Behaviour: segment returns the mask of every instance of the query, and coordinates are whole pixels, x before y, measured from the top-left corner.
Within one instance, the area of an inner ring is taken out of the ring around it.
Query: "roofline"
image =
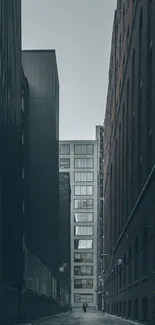
[[[55,54],[56,50],[54,49],[25,49],[21,51],[24,52],[54,52]]]

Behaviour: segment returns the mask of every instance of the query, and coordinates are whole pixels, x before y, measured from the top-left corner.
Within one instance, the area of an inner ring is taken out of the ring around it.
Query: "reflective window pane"
[[[93,289],[93,279],[75,279],[74,282],[74,288],[77,289]]]
[[[74,253],[74,262],[77,263],[93,263],[93,253],[87,253],[89,252],[84,253],[80,252],[81,253]]]
[[[63,169],[69,169],[70,167],[70,159],[68,158],[60,158],[60,168]]]
[[[93,186],[89,185],[85,186],[81,185],[83,186],[77,185],[74,187],[74,194],[78,196],[92,196],[93,194]]]
[[[77,182],[93,182],[94,180],[94,173],[92,172],[75,172],[74,175],[74,181]]]
[[[82,250],[83,249],[93,249],[93,240],[87,239],[88,240],[77,239],[75,240],[74,241],[74,249]]]
[[[92,144],[78,144],[74,145],[74,154],[77,155],[93,155],[94,153],[94,145]]]
[[[92,212],[89,212],[85,213],[75,213],[74,216],[74,222],[79,223],[93,222],[93,214]]]
[[[74,235],[77,236],[92,236],[93,234],[93,227],[91,226],[75,226],[74,229]]]
[[[88,304],[93,302],[93,294],[83,294],[79,293],[81,294],[74,294],[74,302],[78,303],[82,305],[83,303],[87,302]]]
[[[70,145],[68,144],[61,144],[60,147],[60,155],[70,155]]]
[[[80,275],[85,276],[89,276],[93,275],[93,266],[75,266],[74,269],[74,275],[77,276],[82,276]]]
[[[80,158],[75,158],[74,163],[74,167],[78,169],[79,168],[93,168],[94,162],[93,158],[84,158],[86,159]]]
[[[93,209],[93,199],[75,199],[74,204],[75,209]]]

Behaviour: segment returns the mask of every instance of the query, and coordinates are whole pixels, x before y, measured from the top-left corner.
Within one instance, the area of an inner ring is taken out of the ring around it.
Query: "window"
[[[134,303],[134,320],[138,321],[138,299],[136,299]]]
[[[143,276],[144,276],[148,274],[148,225],[146,222],[143,228],[143,251],[142,260]]]
[[[126,285],[126,255],[124,253],[124,288]]]
[[[77,236],[92,236],[93,234],[93,227],[91,226],[75,226],[74,229],[74,235]]]
[[[135,242],[135,246],[134,250],[135,248],[134,265],[134,277],[135,281],[139,279],[139,250],[138,237],[136,237]]]
[[[74,154],[77,155],[93,155],[94,153],[94,145],[90,144],[84,144],[86,145],[81,144],[77,144],[75,145],[74,146]]]
[[[74,241],[74,249],[83,250],[81,249],[86,249],[90,250],[88,249],[93,249],[93,240],[81,240],[77,239],[75,240]]]
[[[93,194],[93,186],[89,186],[89,185],[87,186],[76,186],[74,187],[74,191],[76,196],[92,196]]]
[[[148,301],[147,297],[143,297],[142,304],[142,319],[143,317],[142,321],[145,323],[147,323],[148,317]]]
[[[74,282],[74,288],[77,289],[93,289],[93,279],[75,279]]]
[[[93,168],[94,166],[94,162],[93,158],[84,158],[86,159],[82,158],[75,158],[74,163],[74,167],[77,168],[82,168],[80,169],[85,168]]]
[[[24,134],[22,134],[22,143],[24,146]]]
[[[22,95],[22,110],[24,113],[24,97]]]
[[[60,158],[60,168],[63,169],[69,169],[70,167],[70,159],[68,158]]]
[[[131,284],[132,280],[132,254],[131,247],[129,247],[128,256],[128,284]]]
[[[75,213],[74,216],[74,222],[79,223],[86,223],[93,222],[93,214],[92,212],[88,212],[86,213]]]
[[[128,317],[131,318],[131,300],[129,300],[128,305]]]
[[[86,253],[74,253],[74,262],[77,263],[93,263],[93,253],[88,253],[88,252]]]
[[[75,209],[93,209],[93,199],[75,199],[74,204]]]
[[[94,173],[92,172],[75,172],[74,175],[74,181],[77,182],[93,182],[94,180]]]
[[[93,295],[91,294],[74,294],[74,302],[79,303],[81,304],[79,305],[81,305],[86,302],[88,303],[88,304],[93,302]]]
[[[80,275],[85,276],[89,276],[93,275],[93,266],[75,266],[74,269],[74,275],[77,276],[82,276]]]
[[[22,177],[24,180],[25,174],[25,172],[24,167],[23,165],[22,172]]]
[[[68,144],[61,144],[60,147],[60,155],[70,155],[70,145]]]

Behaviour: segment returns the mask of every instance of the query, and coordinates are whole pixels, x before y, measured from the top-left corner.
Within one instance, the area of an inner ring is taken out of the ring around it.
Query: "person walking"
[[[86,301],[83,305],[83,309],[84,313],[86,312],[88,305]]]

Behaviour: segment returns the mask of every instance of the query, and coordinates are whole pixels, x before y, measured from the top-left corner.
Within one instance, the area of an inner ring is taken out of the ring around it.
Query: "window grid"
[[[93,263],[93,253],[89,253],[88,252],[84,253],[74,253],[74,263]]]
[[[94,168],[94,162],[93,158],[75,158],[74,161],[74,168],[80,169],[91,168],[89,169]]]
[[[60,155],[70,155],[70,145],[68,144],[61,144],[60,147]]]
[[[74,147],[74,154],[77,155],[93,155],[94,153],[94,145],[92,144],[75,144]]]
[[[70,158],[60,158],[60,168],[63,169],[69,169],[70,167]]]
[[[75,199],[74,204],[74,208],[77,209],[93,209],[93,199]]]
[[[83,265],[85,266],[75,266],[74,269],[74,275],[77,276],[82,276],[80,275],[85,276],[92,276],[93,274],[93,266],[87,266]]]
[[[93,234],[93,226],[75,226],[74,229],[74,235],[77,236],[92,236]]]
[[[88,212],[86,213],[75,213],[74,216],[74,222],[77,223],[86,223],[93,222],[94,219],[93,212]]]
[[[92,196],[93,194],[93,187],[92,185],[82,186],[84,185],[80,186],[76,185],[75,187],[74,185],[74,194],[77,196]]]
[[[83,249],[88,250],[94,249],[93,248],[93,240],[89,239],[75,239],[74,242],[74,249],[83,250]]]
[[[93,279],[75,279],[74,282],[74,288],[77,289],[93,289]]]
[[[88,304],[93,302],[93,294],[74,294],[74,302],[82,304],[86,302],[88,303]]]
[[[74,175],[74,181],[77,182],[93,182],[94,180],[94,173],[92,172],[75,172]]]

